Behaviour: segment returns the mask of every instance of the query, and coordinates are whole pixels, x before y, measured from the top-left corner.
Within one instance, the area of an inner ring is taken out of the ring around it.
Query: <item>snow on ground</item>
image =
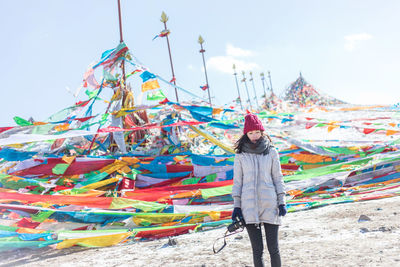
[[[320,208],[287,214],[280,229],[280,246],[282,261],[282,266],[383,266],[400,266],[400,196],[392,198],[355,203],[333,205]],[[212,230],[173,237],[169,244],[169,238],[153,241],[128,243],[112,247],[87,249],[78,247],[61,250],[55,250],[48,248],[33,250],[15,251],[1,254],[0,266],[6,266],[151,266],[252,266],[252,256],[250,243],[246,231],[227,238],[228,245],[218,254],[213,253],[212,248],[214,241],[219,237],[223,236],[225,228]],[[370,221],[358,222],[361,214],[369,217]],[[265,256],[266,266],[269,266],[268,253],[265,248]]]
[[[280,247],[283,266],[400,266],[400,197],[355,203],[341,204],[287,214],[280,230]],[[131,242],[112,247],[90,249],[79,247],[61,250],[46,248],[35,250],[19,250],[0,254],[0,266],[94,266],[98,265],[115,266],[252,266],[252,256],[250,243],[246,231],[227,238],[229,244],[219,253],[214,255],[212,248],[214,241],[223,235],[226,228],[204,231],[166,239],[142,242]],[[326,127],[315,127],[305,130],[305,124],[299,123],[283,124],[274,122],[267,125],[266,129],[285,131],[295,138],[307,140],[320,140],[312,144],[327,145],[348,145],[354,141],[357,146],[359,141],[395,141],[399,136],[387,136],[383,134],[375,134],[365,135],[355,128],[333,129],[329,134]],[[306,116],[331,121],[353,121],[339,124],[363,127],[390,129],[388,122],[399,124],[399,116],[397,112],[377,111],[346,111],[306,113],[296,115],[296,121],[306,121]],[[378,117],[391,117],[390,121],[385,119],[372,121],[370,123],[381,123],[386,125],[366,125],[356,121],[357,118],[376,118]],[[360,215],[367,215],[371,221],[358,222]],[[268,254],[266,250],[265,260],[268,261]],[[340,140],[328,142],[322,140]]]

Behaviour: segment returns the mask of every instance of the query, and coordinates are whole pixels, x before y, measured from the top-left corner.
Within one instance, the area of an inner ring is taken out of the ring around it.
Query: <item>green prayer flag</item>
[[[209,182],[214,182],[217,177],[217,174],[215,173],[211,174],[206,176],[206,181]]]
[[[358,149],[356,150],[343,147],[322,147],[321,145],[321,148],[325,151],[337,154],[343,154],[350,155],[357,154],[359,152]]]
[[[226,195],[228,195],[232,193],[232,185],[230,185],[226,186],[218,187],[214,188],[202,189],[200,190],[203,198],[206,199],[212,197]]]
[[[182,185],[197,184],[201,178],[195,177],[191,177],[193,178],[189,178],[182,181]]]
[[[70,165],[65,163],[61,163],[54,166],[52,170],[53,174],[61,175],[65,173],[65,172],[68,168]]]
[[[42,222],[52,215],[55,211],[51,210],[42,211],[37,214],[35,214],[31,215],[32,220],[38,222]]]
[[[116,197],[117,198],[113,198],[112,202],[109,208],[112,209],[120,209],[128,207],[133,207],[137,209],[139,209],[145,212],[148,212],[160,210],[165,208],[169,206],[167,204],[163,204],[152,202],[143,201]]]
[[[136,175],[142,173],[141,171],[135,169],[131,169],[132,172],[128,174],[123,174],[124,177],[134,180],[136,180]]]
[[[109,176],[109,174],[104,172],[105,173],[102,173],[98,171],[94,171],[87,174],[84,174],[85,178],[87,178],[87,180],[80,182],[80,185],[84,186],[90,184],[101,181],[102,180],[108,176]]]
[[[106,113],[102,115],[101,118],[101,124],[104,124],[106,122],[109,115],[109,113]]]
[[[39,248],[62,242],[62,240],[52,240],[50,241],[16,241],[4,242],[0,242],[0,252],[1,252],[9,250],[25,248]]]
[[[281,164],[285,164],[289,163],[289,159],[292,157],[288,156],[281,156],[280,159]]]
[[[154,100],[152,101],[158,100],[162,100],[166,98],[166,96],[164,94],[161,90],[160,90],[153,92],[149,92],[147,95],[147,100]]]
[[[16,123],[20,126],[29,126],[34,124],[20,117],[16,116],[13,118]]]
[[[95,100],[102,100],[99,96],[98,98],[99,90],[101,89],[97,89],[92,91],[87,90],[84,92],[88,95],[89,99],[91,99],[95,98]]]

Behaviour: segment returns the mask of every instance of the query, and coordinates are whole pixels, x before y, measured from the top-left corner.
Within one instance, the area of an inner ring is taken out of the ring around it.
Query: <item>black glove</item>
[[[243,219],[243,215],[241,209],[241,208],[236,207],[236,209],[235,207],[232,213],[232,221],[240,221],[245,219]]]
[[[279,210],[279,216],[285,216],[287,212],[286,205],[284,204],[282,204],[278,206]]]

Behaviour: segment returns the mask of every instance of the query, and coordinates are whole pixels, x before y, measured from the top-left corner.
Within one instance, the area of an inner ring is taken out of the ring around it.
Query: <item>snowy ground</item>
[[[284,219],[280,232],[280,247],[283,266],[387,266],[400,266],[400,197],[356,203],[342,204],[288,214]],[[228,238],[228,246],[215,256],[212,250],[213,242],[224,235],[225,228],[203,232],[193,233],[176,237],[171,240],[165,239],[143,242],[131,242],[112,247],[90,249],[79,247],[61,250],[46,248],[35,250],[19,250],[0,254],[0,266],[94,266],[98,265],[115,266],[252,266],[252,254],[249,240],[246,231]],[[285,131],[295,138],[310,140],[313,144],[328,145],[348,145],[352,143],[359,146],[364,141],[392,141],[398,139],[400,135],[390,136],[383,134],[365,135],[355,128],[335,129],[328,133],[327,127],[314,127],[307,130],[304,123],[281,124],[276,122],[266,125],[267,130]],[[298,115],[295,120],[306,121],[306,117],[324,119],[328,121],[342,121],[339,125],[352,125],[361,127],[381,128],[398,130],[387,123],[400,124],[399,114],[395,112],[359,111],[341,111],[339,112],[324,112]],[[387,116],[393,119],[374,120],[370,123],[382,123],[379,125],[367,125],[362,122],[343,122],[360,118],[374,118]],[[367,215],[371,221],[358,222],[360,215]],[[268,261],[268,252],[264,260]],[[333,140],[328,144],[325,140]]]
[[[280,247],[283,266],[400,266],[400,197],[391,198],[364,202],[333,205],[315,209],[288,214],[284,219],[283,225],[280,229]],[[61,250],[55,250],[48,248],[31,251],[16,251],[0,254],[0,266],[100,266],[201,266],[252,266],[251,246],[246,231],[228,238],[228,245],[218,254],[213,254],[212,247],[215,239],[223,235],[225,228],[195,233],[174,237],[170,243],[177,243],[171,246],[168,239],[144,242],[128,243],[113,247],[89,249],[77,247]],[[360,215],[365,215],[369,217],[370,221],[359,222]],[[267,253],[265,265],[269,266]]]

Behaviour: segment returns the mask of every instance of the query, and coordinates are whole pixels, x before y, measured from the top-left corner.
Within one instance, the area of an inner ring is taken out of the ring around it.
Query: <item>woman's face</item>
[[[258,139],[259,140],[261,138],[262,134],[260,130],[255,130],[247,132],[247,135],[250,140],[252,143],[256,143]]]

